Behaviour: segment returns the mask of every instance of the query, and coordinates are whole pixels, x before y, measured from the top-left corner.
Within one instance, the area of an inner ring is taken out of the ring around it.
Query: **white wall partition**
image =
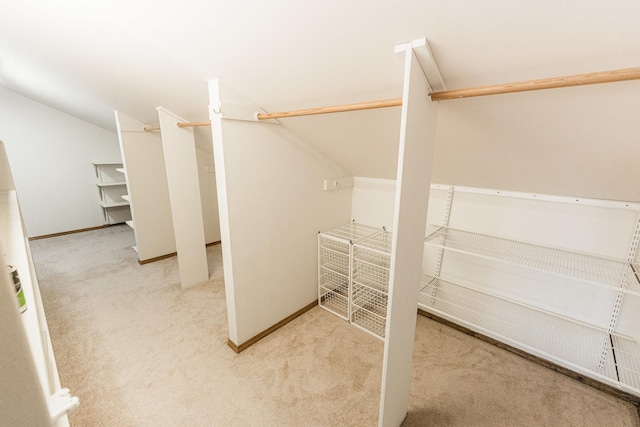
[[[162,140],[173,222],[181,284],[183,289],[208,280],[208,270],[206,254],[204,224],[202,214],[196,145],[193,128],[180,128],[176,125],[184,120],[159,107],[158,112],[162,136]]]
[[[317,233],[350,222],[351,188],[330,191],[323,191],[324,179],[348,175],[345,171],[319,154],[278,124],[257,122],[253,115],[260,109],[215,80],[209,83],[214,154],[216,168],[230,342],[239,345],[315,301],[317,297]],[[239,120],[232,118],[234,111],[240,115]]]
[[[437,104],[431,102],[426,95],[430,92],[431,88],[425,76],[424,66],[418,61],[417,52],[422,55],[429,48],[426,44],[410,43],[405,46],[405,68],[397,182],[394,215],[394,227],[389,284],[389,293],[379,421],[379,426],[399,426],[406,416],[410,384],[419,285],[422,268],[423,239],[426,223],[437,118]]]
[[[60,392],[61,386],[37,279],[25,231],[17,194],[5,150],[4,144],[0,141],[0,264],[3,268],[0,272],[0,388],[3,392],[0,401],[0,424],[10,426],[19,426],[28,425],[65,427],[69,426],[65,408],[76,407],[79,401],[68,393]],[[10,277],[7,265],[15,267],[20,281],[26,309],[21,312],[16,295],[14,280]],[[60,408],[60,415],[51,418],[57,413]]]
[[[130,200],[130,204],[135,234],[138,257],[141,262],[176,252],[165,164],[161,137],[158,132],[145,132],[143,128],[150,126],[120,112],[116,112],[116,119]]]
[[[196,147],[196,154],[198,165],[198,170],[203,218],[205,233],[205,239],[207,243],[220,242],[220,234],[219,215],[217,201],[217,195],[211,131],[211,127],[197,127],[193,129]]]
[[[98,226],[102,225],[98,193],[92,161],[118,161],[120,156],[116,134],[0,87],[0,138],[4,141],[13,171],[17,189],[20,193],[20,200],[28,235],[32,237]]]

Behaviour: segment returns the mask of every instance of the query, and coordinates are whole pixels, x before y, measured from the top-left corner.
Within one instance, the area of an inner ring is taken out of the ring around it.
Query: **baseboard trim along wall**
[[[102,225],[98,226],[68,231],[50,234],[31,237],[28,237],[29,241],[44,239],[49,238],[78,233],[96,230],[105,228],[111,225]]]
[[[637,407],[640,416],[640,397],[627,393],[607,384],[598,381],[547,360],[536,356],[477,332],[452,322],[419,308],[417,313],[437,322],[455,329],[488,343],[517,355],[525,359],[533,362],[559,373],[578,381],[591,387],[633,404]]]
[[[239,345],[235,344],[231,339],[228,339],[228,345],[234,352],[239,353],[245,350],[249,347],[273,332],[305,313],[313,308],[318,305],[318,301],[316,300],[312,303],[311,303],[287,317],[262,332]]]
[[[142,265],[169,258],[173,257],[177,255],[177,252],[173,252],[167,254],[143,260],[138,259],[138,264]]]
[[[138,263],[141,265],[169,258],[177,255],[177,252],[173,252],[171,253],[143,260],[138,259]],[[208,243],[207,242],[206,247],[217,245],[221,243],[221,241],[217,241],[215,242]]]

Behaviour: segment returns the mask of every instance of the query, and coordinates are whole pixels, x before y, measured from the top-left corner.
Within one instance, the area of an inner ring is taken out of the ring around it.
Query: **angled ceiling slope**
[[[115,130],[112,111],[116,109],[146,122],[157,122],[155,106],[161,105],[190,120],[207,120],[207,81],[218,77],[268,111],[276,111],[400,97],[402,65],[393,52],[397,44],[427,36],[448,88],[453,89],[638,66],[640,47],[640,3],[622,0],[606,3],[589,0],[580,3],[545,0],[525,3],[501,0],[453,2],[445,1],[401,0],[393,2],[348,1],[302,2],[293,0],[232,2],[193,0],[166,2],[113,0],[109,2],[27,0],[5,4],[0,18],[0,85],[109,130]],[[399,112],[392,108],[380,113],[344,113],[325,117],[290,119],[285,125],[323,150],[334,152],[330,157],[347,159],[362,150],[377,150],[393,164],[398,135],[392,128]],[[371,175],[368,171],[375,169],[379,177],[393,176],[388,166],[368,161],[361,166],[356,158],[348,161],[354,174]],[[362,123],[367,130],[355,136],[353,123]]]

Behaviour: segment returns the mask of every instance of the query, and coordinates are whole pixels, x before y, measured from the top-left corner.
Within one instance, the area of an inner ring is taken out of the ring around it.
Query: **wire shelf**
[[[322,269],[323,274],[320,275],[319,302],[320,306],[337,315],[348,320],[349,312],[349,279],[348,277],[327,269]]]
[[[509,239],[454,229],[448,227],[430,226],[429,233],[425,239],[425,243],[436,247],[516,265],[565,277],[600,286],[622,291],[640,296],[640,283],[635,275],[631,264],[622,260],[578,251]],[[626,283],[624,287],[620,287],[622,283]]]
[[[320,233],[322,236],[332,238],[343,243],[355,243],[365,238],[381,232],[384,229],[371,226],[353,222],[349,224],[345,225]]]
[[[616,364],[621,383],[627,385],[636,390],[640,390],[640,345],[636,342],[631,342],[627,340],[620,339],[614,336],[612,339],[613,345],[612,355],[615,356]]]
[[[623,384],[637,393],[640,392],[640,349],[637,343],[629,337],[614,333],[610,335],[606,329],[591,325],[516,301],[475,289],[465,285],[425,275],[423,279],[423,287],[419,296],[419,306],[423,309],[474,329],[479,329],[506,342],[510,342],[526,349],[547,355],[552,359],[563,361],[571,365],[591,372],[597,377],[605,378],[615,383]],[[605,344],[609,346],[603,361],[602,349]]]

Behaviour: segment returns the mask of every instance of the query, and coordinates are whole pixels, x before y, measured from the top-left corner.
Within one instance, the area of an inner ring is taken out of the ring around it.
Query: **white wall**
[[[640,169],[636,166],[640,155],[638,140],[640,133],[640,81],[624,82],[446,101],[440,102],[438,130],[434,169],[434,181],[457,185],[615,200],[640,201]]]
[[[98,192],[95,182],[95,176],[92,161],[120,160],[117,135],[5,89],[0,88],[0,138],[6,145],[28,233],[30,237],[97,226],[101,226]]]
[[[323,179],[344,176],[347,172],[320,155],[280,125],[222,118],[212,112],[213,143],[217,177],[217,184],[230,340],[239,345],[316,300],[317,296],[317,232],[348,223],[350,218],[351,188],[324,192]],[[250,102],[212,81],[210,85],[211,106],[223,102],[223,111],[231,111],[231,103],[253,106]],[[229,102],[229,108],[224,108],[225,102]]]
[[[170,201],[170,205],[173,224],[180,279],[182,289],[207,281],[209,277],[208,271],[203,217],[202,210],[195,137],[193,127],[181,128],[177,125],[186,121],[161,107],[157,107],[162,137],[162,143]]]
[[[360,223],[380,227],[385,227],[389,230],[394,230],[394,209],[396,185],[396,181],[389,179],[382,179],[359,177],[355,177],[352,195],[352,219]]]
[[[622,82],[443,101],[439,102],[439,109],[433,181],[457,185],[615,200],[640,201],[640,168],[635,167],[640,155],[638,140],[640,133],[640,81]],[[387,108],[374,112],[375,116],[365,116],[369,112],[360,112],[305,118],[288,119],[284,124],[316,149],[340,164],[355,176],[394,179],[397,157],[398,108]],[[366,132],[359,132],[358,123],[370,123]]]
[[[220,233],[219,216],[217,200],[217,196],[211,127],[195,127],[194,131],[200,188],[201,199],[205,232],[205,239],[207,243],[217,242],[221,240]]]
[[[115,115],[123,161],[126,172],[126,179],[130,200],[138,257],[140,261],[144,261],[176,252],[176,247],[164,156],[161,137],[159,132],[145,132],[144,128],[148,125],[117,111]]]

